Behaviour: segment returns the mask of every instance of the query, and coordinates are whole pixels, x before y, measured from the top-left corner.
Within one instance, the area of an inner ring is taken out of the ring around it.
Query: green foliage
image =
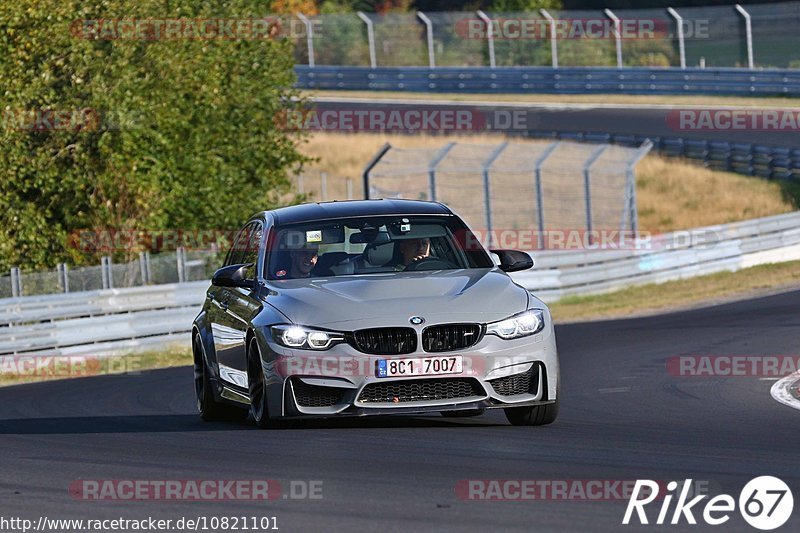
[[[43,0],[39,2],[8,2],[0,5],[0,71],[3,116],[0,157],[0,270],[16,264],[28,268],[50,267],[61,260],[80,264],[98,259],[69,246],[70,233],[85,228],[149,229],[225,229],[239,227],[249,215],[291,199],[287,172],[303,163],[294,137],[276,126],[274,118],[294,93],[291,42],[272,39],[234,40],[92,40],[74,34],[76,20],[151,18],[259,18],[269,13],[269,5],[255,0],[197,2],[193,0],[105,0],[89,4],[76,0]],[[26,112],[87,110],[99,120],[84,127],[31,129],[17,119]]]

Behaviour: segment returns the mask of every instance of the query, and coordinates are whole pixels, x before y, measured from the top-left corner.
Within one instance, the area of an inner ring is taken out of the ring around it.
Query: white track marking
[[[800,409],[800,400],[795,397],[790,390],[793,385],[800,380],[800,371],[778,380],[771,388],[770,392],[772,397],[777,401],[796,409]]]

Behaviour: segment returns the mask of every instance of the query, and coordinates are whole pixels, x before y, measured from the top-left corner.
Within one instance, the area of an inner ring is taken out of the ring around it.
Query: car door
[[[212,286],[207,293],[210,303],[208,310],[208,315],[213,337],[220,377],[227,382],[243,387],[247,387],[246,368],[242,367],[238,360],[244,350],[246,328],[240,322],[238,316],[229,312],[235,288]],[[257,223],[251,222],[244,227],[237,235],[226,258],[224,266],[244,263],[252,234]]]
[[[247,367],[245,338],[247,330],[253,319],[261,309],[262,305],[254,284],[249,288],[236,287],[227,289],[229,294],[226,312],[229,318],[228,326],[235,331],[237,342],[231,345],[226,356],[226,365],[246,376]],[[250,229],[248,242],[245,250],[240,260],[241,263],[250,265],[247,269],[246,279],[257,281],[259,269],[259,257],[263,239],[263,224],[257,220]]]

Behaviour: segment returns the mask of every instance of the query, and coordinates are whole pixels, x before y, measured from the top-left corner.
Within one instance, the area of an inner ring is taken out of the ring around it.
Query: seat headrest
[[[364,258],[367,263],[372,266],[384,266],[391,262],[394,254],[394,243],[390,242],[385,243],[375,244],[368,244],[364,251]]]

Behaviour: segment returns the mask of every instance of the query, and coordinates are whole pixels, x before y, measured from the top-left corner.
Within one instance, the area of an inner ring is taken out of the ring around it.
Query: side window
[[[250,234],[254,224],[247,224],[237,235],[226,258],[224,266],[243,263],[242,259],[244,258],[250,238]]]
[[[247,278],[252,279],[256,277],[255,275],[263,232],[263,229],[261,223],[257,222],[249,227],[247,245],[243,251],[242,258],[240,262],[244,264],[251,263],[253,264],[248,270]]]

